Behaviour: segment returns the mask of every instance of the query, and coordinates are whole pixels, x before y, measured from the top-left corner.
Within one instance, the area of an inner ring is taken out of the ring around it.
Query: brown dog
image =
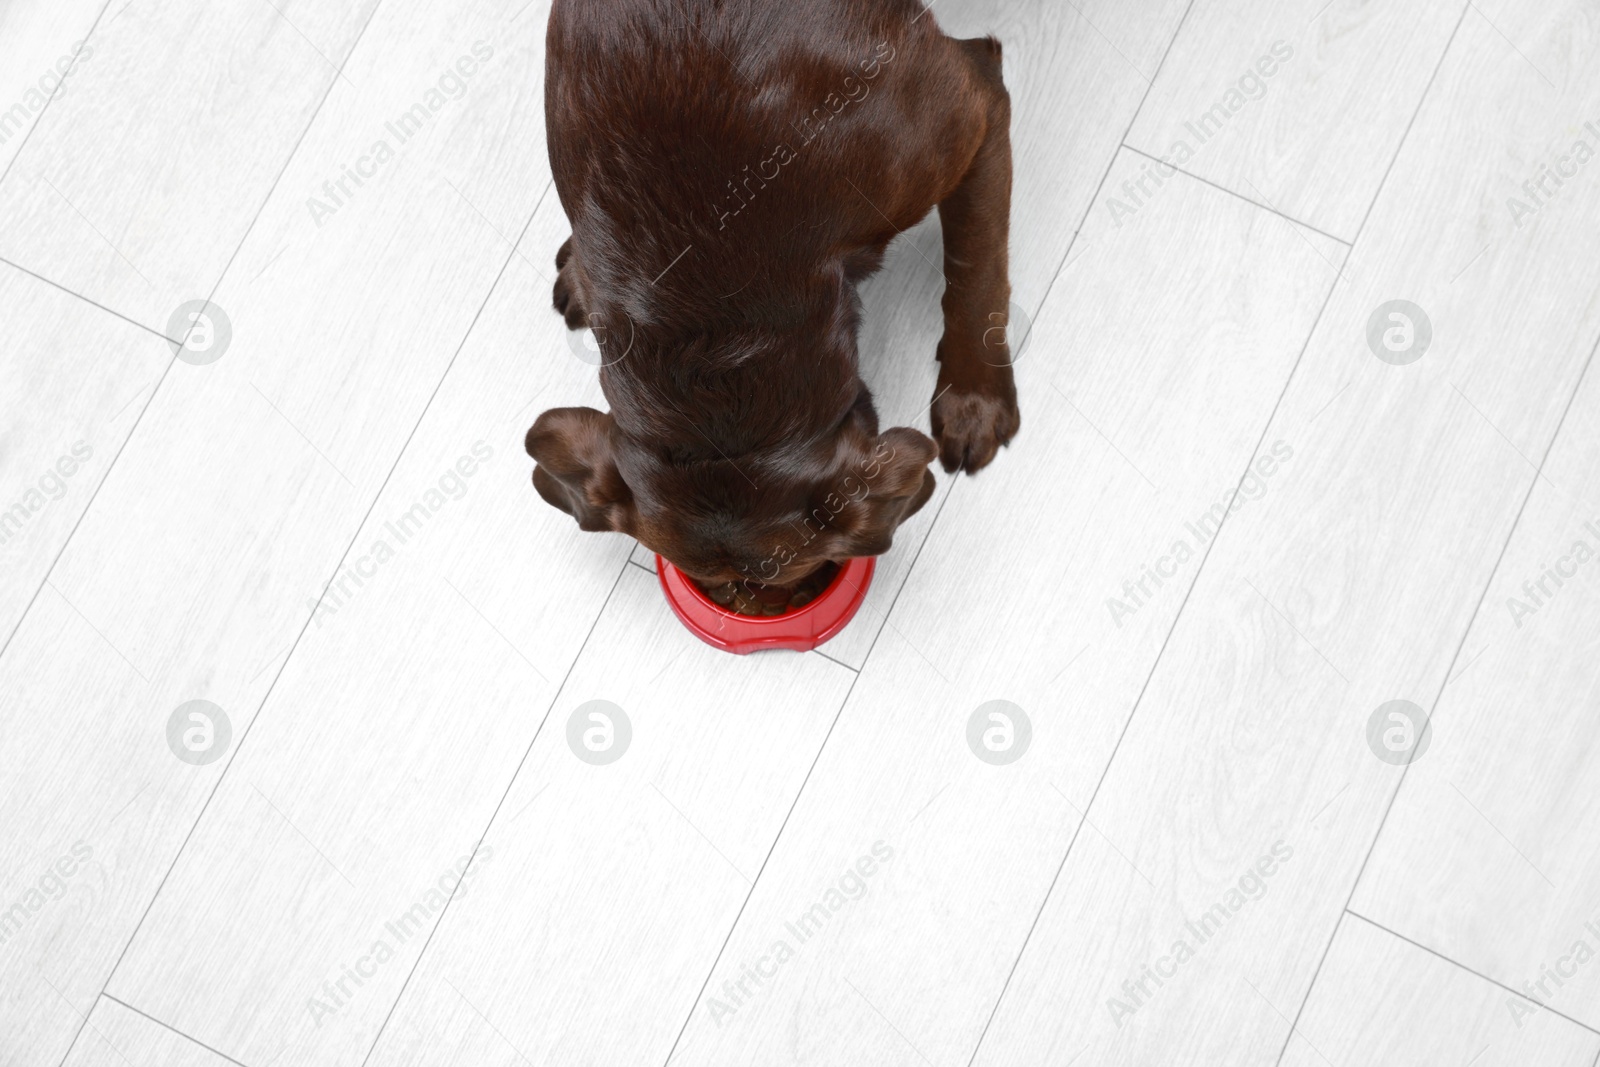
[[[1019,417],[1005,330],[1009,305],[1010,110],[997,40],[946,38],[918,0],[554,0],[548,33],[546,118],[554,181],[574,233],[557,255],[556,305],[571,328],[594,327],[603,351],[602,387],[613,411],[573,408],[546,410],[527,434],[536,488],[546,501],[574,515],[583,529],[627,532],[701,582],[794,583],[827,561],[886,552],[897,526],[932,496],[934,456],[950,471],[984,468],[1019,429]],[[939,206],[945,249],[944,330],[931,424],[937,443],[912,428],[880,432],[871,396],[857,371],[858,284],[880,267],[888,242]]]

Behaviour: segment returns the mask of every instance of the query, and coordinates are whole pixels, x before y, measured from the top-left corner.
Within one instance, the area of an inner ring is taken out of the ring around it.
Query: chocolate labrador
[[[997,40],[947,38],[918,0],[554,0],[548,29],[546,119],[554,182],[573,232],[556,257],[555,305],[571,329],[592,328],[601,351],[601,385],[612,411],[565,407],[544,412],[526,435],[537,491],[586,530],[626,532],[701,582],[796,583],[828,561],[884,553],[898,525],[925,504],[934,491],[933,459],[950,472],[984,468],[1018,431],[1019,413],[1005,330],[1009,308],[1010,110]],[[871,396],[858,371],[859,283],[881,266],[888,243],[938,206],[944,241],[944,326],[929,437],[905,426],[881,432]]]

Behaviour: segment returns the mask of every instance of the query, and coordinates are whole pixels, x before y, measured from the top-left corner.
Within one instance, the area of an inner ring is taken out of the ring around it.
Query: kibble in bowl
[[[833,583],[841,569],[838,564],[829,562],[802,580],[792,585],[773,585],[751,582],[730,582],[713,586],[695,583],[708,598],[718,605],[742,615],[754,617],[776,617],[809,604]]]
[[[705,588],[658,554],[656,558],[658,580],[674,615],[700,639],[721,650],[740,654],[777,648],[803,652],[814,649],[840,632],[850,622],[864,600],[875,570],[875,558],[861,557],[825,565],[801,581],[786,586],[739,582]]]

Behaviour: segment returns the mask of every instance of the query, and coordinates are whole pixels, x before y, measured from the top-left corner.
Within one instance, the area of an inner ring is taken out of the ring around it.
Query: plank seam
[[[1541,1009],[1567,1021],[1590,1033],[1600,1036],[1600,1030],[1581,1021],[1529,998],[1512,987],[1466,965],[1447,955],[1347,907],[1345,913],[1368,924],[1376,929],[1435,957],[1472,976],[1536,1005]]]
[[[1260,210],[1277,216],[1297,226],[1336,242],[1348,250],[1353,247],[1353,242],[1336,236],[1309,223],[1289,215],[1270,205],[1251,198],[1235,190],[1160,159],[1124,141],[1120,147],[1151,161],[1170,168],[1178,173],[1242,201]]]
[[[235,744],[222,770],[190,828],[133,932],[104,983],[101,993],[106,996],[106,991],[153,908],[173,870],[175,870],[212,801],[221,787],[254,727],[263,717],[271,695],[297,650],[315,615],[315,607],[307,618],[280,664],[244,730]],[[389,471],[375,493],[367,511],[356,525],[355,530],[331,573],[336,577],[346,560],[399,465],[448,375],[466,344],[516,252],[514,246],[464,334],[462,340],[445,369],[406,440],[402,445]],[[323,586],[323,592],[318,601],[318,608],[333,580],[332,576]],[[524,234],[537,212],[537,206],[522,230]],[[541,196],[540,204],[549,190],[549,185]],[[63,1059],[61,1067],[66,1067]]]
[[[1582,371],[1536,471],[1530,482],[1529,489],[1507,536],[1506,540],[1485,584],[1482,595],[1462,633],[1461,640],[1444,673],[1444,679],[1429,711],[1430,721],[1444,690],[1448,685],[1453,668],[1459,657],[1499,567],[1520,523],[1524,511],[1537,485],[1545,462],[1559,437],[1560,432],[1594,357],[1593,351]],[[1408,142],[1416,123],[1428,101],[1450,55],[1472,5],[1468,0],[1425,88],[1412,117],[1380,184],[1357,233],[1358,242]],[[1275,1064],[1280,1067],[1304,1010],[1312,995],[1343,920],[1344,909],[1335,922],[1324,950],[1305,992]],[[1399,781],[1390,797],[1379,825],[1351,887],[1345,906],[1346,911],[1351,903],[1402,787],[1409,769],[1409,765],[1403,768]]]
[[[23,154],[34,132],[43,124],[50,105],[58,96],[65,83],[64,77],[51,92],[44,105],[29,127],[7,166],[0,173],[0,185],[2,185]],[[105,0],[79,47],[74,50],[69,70],[77,66],[78,55],[93,37],[110,5],[111,0]]]
[[[142,330],[170,344],[172,340],[159,331],[124,314],[96,301],[4,256],[0,256],[0,263],[12,268],[95,308]]]
[[[859,677],[858,673],[853,675],[839,707],[779,827],[745,898],[734,917],[700,988],[696,994],[663,1064],[670,1064],[694,1016],[695,1009],[699,1005],[732,938],[737,931],[740,921],[754,894],[764,872],[781,841],[782,835],[799,803],[831,736],[840,720]]]
[[[113,1002],[193,1044],[237,1067],[246,1067],[241,1062],[167,1023],[107,993],[101,993],[102,998]]]
[[[253,728],[260,719],[269,701],[271,695],[304,636],[315,614],[314,610],[308,617],[290,647],[288,653],[280,664],[263,696],[249,722],[240,736],[222,771],[203,805],[190,827],[172,862],[157,887],[139,921],[132,932],[102,986],[100,995],[107,995],[106,991],[109,987],[133,943],[148,917],[172,873],[181,859],[195,831],[198,827],[216,794],[225,780],[246,740]],[[370,517],[377,504],[381,500],[383,492],[399,465],[426,416],[444,383],[455,364],[483,313],[498,286],[500,281],[516,254],[516,244],[508,255],[494,281],[490,286],[485,296],[456,349],[434,389],[421,411],[416,422],[399,450],[389,471],[375,493],[367,511],[356,525],[352,536],[334,569],[333,574],[337,574],[339,569],[343,567],[344,563],[367,521]],[[519,234],[518,243],[537,213],[538,206],[542,204],[544,199],[548,194],[552,181],[545,189],[523,229],[522,234]],[[366,28],[378,11],[378,5],[375,5],[372,13],[362,31],[363,36]],[[360,35],[352,46],[350,54],[353,54],[360,40]],[[331,582],[331,577],[329,583],[324,584],[324,595]],[[59,1066],[64,1067],[65,1063],[65,1055]],[[286,172],[290,162],[286,162],[284,168]],[[314,113],[311,124],[314,124],[316,116]],[[298,151],[300,142],[296,142],[296,151]],[[76,1034],[72,1044],[76,1044],[77,1036]],[[110,470],[108,469],[106,478],[110,477]],[[223,279],[219,277],[218,287]],[[130,430],[129,441],[133,437]],[[68,1056],[72,1046],[68,1046]],[[301,142],[306,134],[302,133]],[[332,86],[330,85],[329,93],[331,94]],[[318,113],[321,109],[321,104],[319,104]],[[268,197],[270,201],[271,194],[269,191]],[[151,398],[152,403],[154,398],[154,392]],[[307,133],[311,125],[308,123]],[[169,371],[173,363],[169,363]],[[78,1032],[81,1033],[82,1027],[81,1025]],[[147,410],[150,402],[145,405]],[[327,100],[325,94],[323,102]],[[223,276],[227,274],[225,268]],[[214,287],[212,295],[216,293]],[[86,507],[84,515],[88,513]],[[283,173],[280,171],[280,180]],[[346,59],[350,58],[347,53]],[[119,449],[119,457],[121,453]],[[274,191],[276,186],[275,182]],[[264,201],[263,210],[265,205]]]
[[[972,1067],[990,1026],[999,1009],[1017,968],[1069,859],[1083,826],[1089,823],[1089,814],[1106,780],[1146,693],[1164,657],[1168,645],[1199,582],[1210,553],[1220,541],[1230,513],[1224,516],[1203,555],[1140,690],[1137,695],[1076,828],[1018,952],[967,1066]],[[1339,279],[1336,275],[1310,328],[1299,355],[1291,368],[1277,402],[1267,417],[1257,444],[1252,450],[1244,472],[1236,485],[1235,494],[1239,493],[1287,392],[1331,301]]]
[[[502,809],[568,683],[575,668],[605,613],[632,561],[631,555],[625,560],[581,644],[569,663],[567,670],[516,767],[508,779],[506,788],[479,837],[470,855],[476,856]],[[384,1033],[440,927],[461,883],[453,888],[407,974],[359,1067],[365,1067],[378,1048]]]
[[[1439,689],[1428,710],[1428,723],[1432,722],[1484,603],[1519,527],[1529,502],[1537,488],[1546,463],[1558,440],[1567,418],[1600,347],[1600,337],[1596,343],[1578,376],[1577,381],[1540,461],[1498,556],[1486,579],[1481,593],[1454,652],[1443,674]],[[1408,775],[1410,763],[1404,766],[1364,858],[1311,981],[1308,986],[1277,1062],[1280,1066],[1301,1015],[1313,992],[1318,978],[1341,928],[1344,914],[1355,914],[1350,907]]]
[[[95,486],[77,520],[55,556],[35,592],[18,618],[17,623],[0,648],[0,658],[3,658],[12,641],[21,628],[38,598],[82,523],[89,513],[100,491],[110,478],[123,452],[134,437],[145,413],[149,410],[177,359],[176,351],[157,380],[148,400],[141,408],[135,420],[99,482]],[[294,145],[251,221],[207,297],[207,307],[215,296],[229,269],[248,238],[299,150],[306,136],[314,125],[337,81],[337,75],[342,72],[344,65],[342,61],[336,74]],[[181,345],[186,342],[188,334],[176,341],[159,332],[132,319],[106,308],[62,285],[7,259],[0,261],[5,263],[90,304],[128,321],[172,343]],[[382,3],[378,0],[362,29],[357,35],[345,57],[346,62],[354,53]],[[41,111],[38,121],[42,122],[45,111]],[[191,323],[190,332],[195,328],[197,320]],[[13,163],[21,154],[20,148]],[[100,20],[96,19],[96,29]],[[0,175],[0,183],[5,179]]]
[[[1192,10],[1195,0],[1189,1],[1152,77],[1147,80],[1147,87],[1116,148],[1112,152],[1106,170],[1092,195],[1044,292],[1031,314],[1031,321],[1035,321],[1045,308],[1057,281],[1071,260],[1071,253],[1077,245],[1079,236],[1115,167],[1120,148],[1130,135],[1173,49]],[[895,594],[884,614],[884,626],[888,625],[890,616],[901,595],[909,583],[917,561],[933,535],[943,511],[959,485],[959,480],[945,494]],[[860,670],[864,671],[872,653],[882,636],[884,627],[880,626],[862,659]],[[1135,67],[1141,78],[1143,74]]]
[[[1156,656],[1149,674],[1137,697],[1121,731],[1088,803],[1084,810],[1080,823],[1069,840],[1066,851],[1054,877],[1046,891],[1044,898],[1013,963],[1012,968],[997,997],[995,1004],[974,1048],[972,1056],[968,1062],[968,1067],[973,1067],[992,1023],[997,1014],[1028,945],[1059,880],[1082,829],[1083,824],[1088,822],[1090,813],[1118,753],[1135,717],[1150,683],[1159,667],[1173,634],[1176,630],[1194,590],[1198,585],[1205,566],[1209,559],[1211,551],[1220,540],[1229,516],[1224,516],[1216,534],[1209,545],[1196,570],[1195,576],[1185,594],[1161,647]],[[1236,493],[1242,490],[1243,483],[1250,473],[1250,463],[1254,458],[1271,427],[1294,380],[1296,374],[1324,317],[1339,283],[1343,276],[1345,265],[1349,264],[1347,255],[1345,264],[1340,266],[1321,307],[1311,326],[1299,355],[1289,373],[1277,402],[1268,416],[1257,444],[1251,455],[1251,461],[1247,461],[1246,468],[1240,479],[1235,491]],[[1450,38],[1447,42],[1428,84],[1419,98],[1417,106],[1396,148],[1395,156],[1391,161],[1376,189],[1373,200],[1369,205],[1367,211],[1357,232],[1355,240],[1359,241],[1360,237],[1385,186],[1404,147],[1443,65],[1458,32],[1465,18],[1467,8],[1463,8],[1462,13]],[[1288,1037],[1278,1059],[1280,1066],[1283,1054],[1293,1034],[1299,1018],[1299,1012],[1297,1012],[1296,1019],[1291,1025]],[[1190,8],[1185,13],[1185,22],[1192,7],[1192,2]],[[1123,140],[1125,148],[1128,134],[1125,134]],[[1315,972],[1311,983],[1314,985],[1316,977]],[[1351,242],[1350,247],[1353,251],[1355,242]],[[1299,1008],[1303,1011],[1305,999]],[[1305,998],[1309,999],[1310,987]],[[1130,133],[1134,125],[1130,125],[1128,133]],[[1181,36],[1182,26],[1180,23],[1179,33]],[[1320,973],[1321,962],[1316,973]],[[1176,43],[1177,35],[1175,35],[1173,45]],[[1232,190],[1222,190],[1231,194]],[[1101,179],[1103,188],[1105,179]],[[1161,74],[1158,68],[1157,77]],[[1170,55],[1172,44],[1168,50]],[[1107,178],[1111,170],[1107,170]],[[1324,961],[1327,955],[1324,951]]]

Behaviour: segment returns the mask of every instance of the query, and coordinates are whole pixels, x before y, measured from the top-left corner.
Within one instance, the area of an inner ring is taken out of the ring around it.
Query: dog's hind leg
[[[1009,231],[1012,172],[1009,95],[1001,78],[1001,45],[992,38],[951,42],[963,51],[973,73],[971,89],[961,104],[979,110],[983,137],[968,170],[954,191],[939,204],[945,252],[944,335],[938,346],[939,376],[931,416],[933,433],[940,445],[940,460],[947,471],[983,469],[1017,433],[1020,422],[1007,330],[1010,324]]]

